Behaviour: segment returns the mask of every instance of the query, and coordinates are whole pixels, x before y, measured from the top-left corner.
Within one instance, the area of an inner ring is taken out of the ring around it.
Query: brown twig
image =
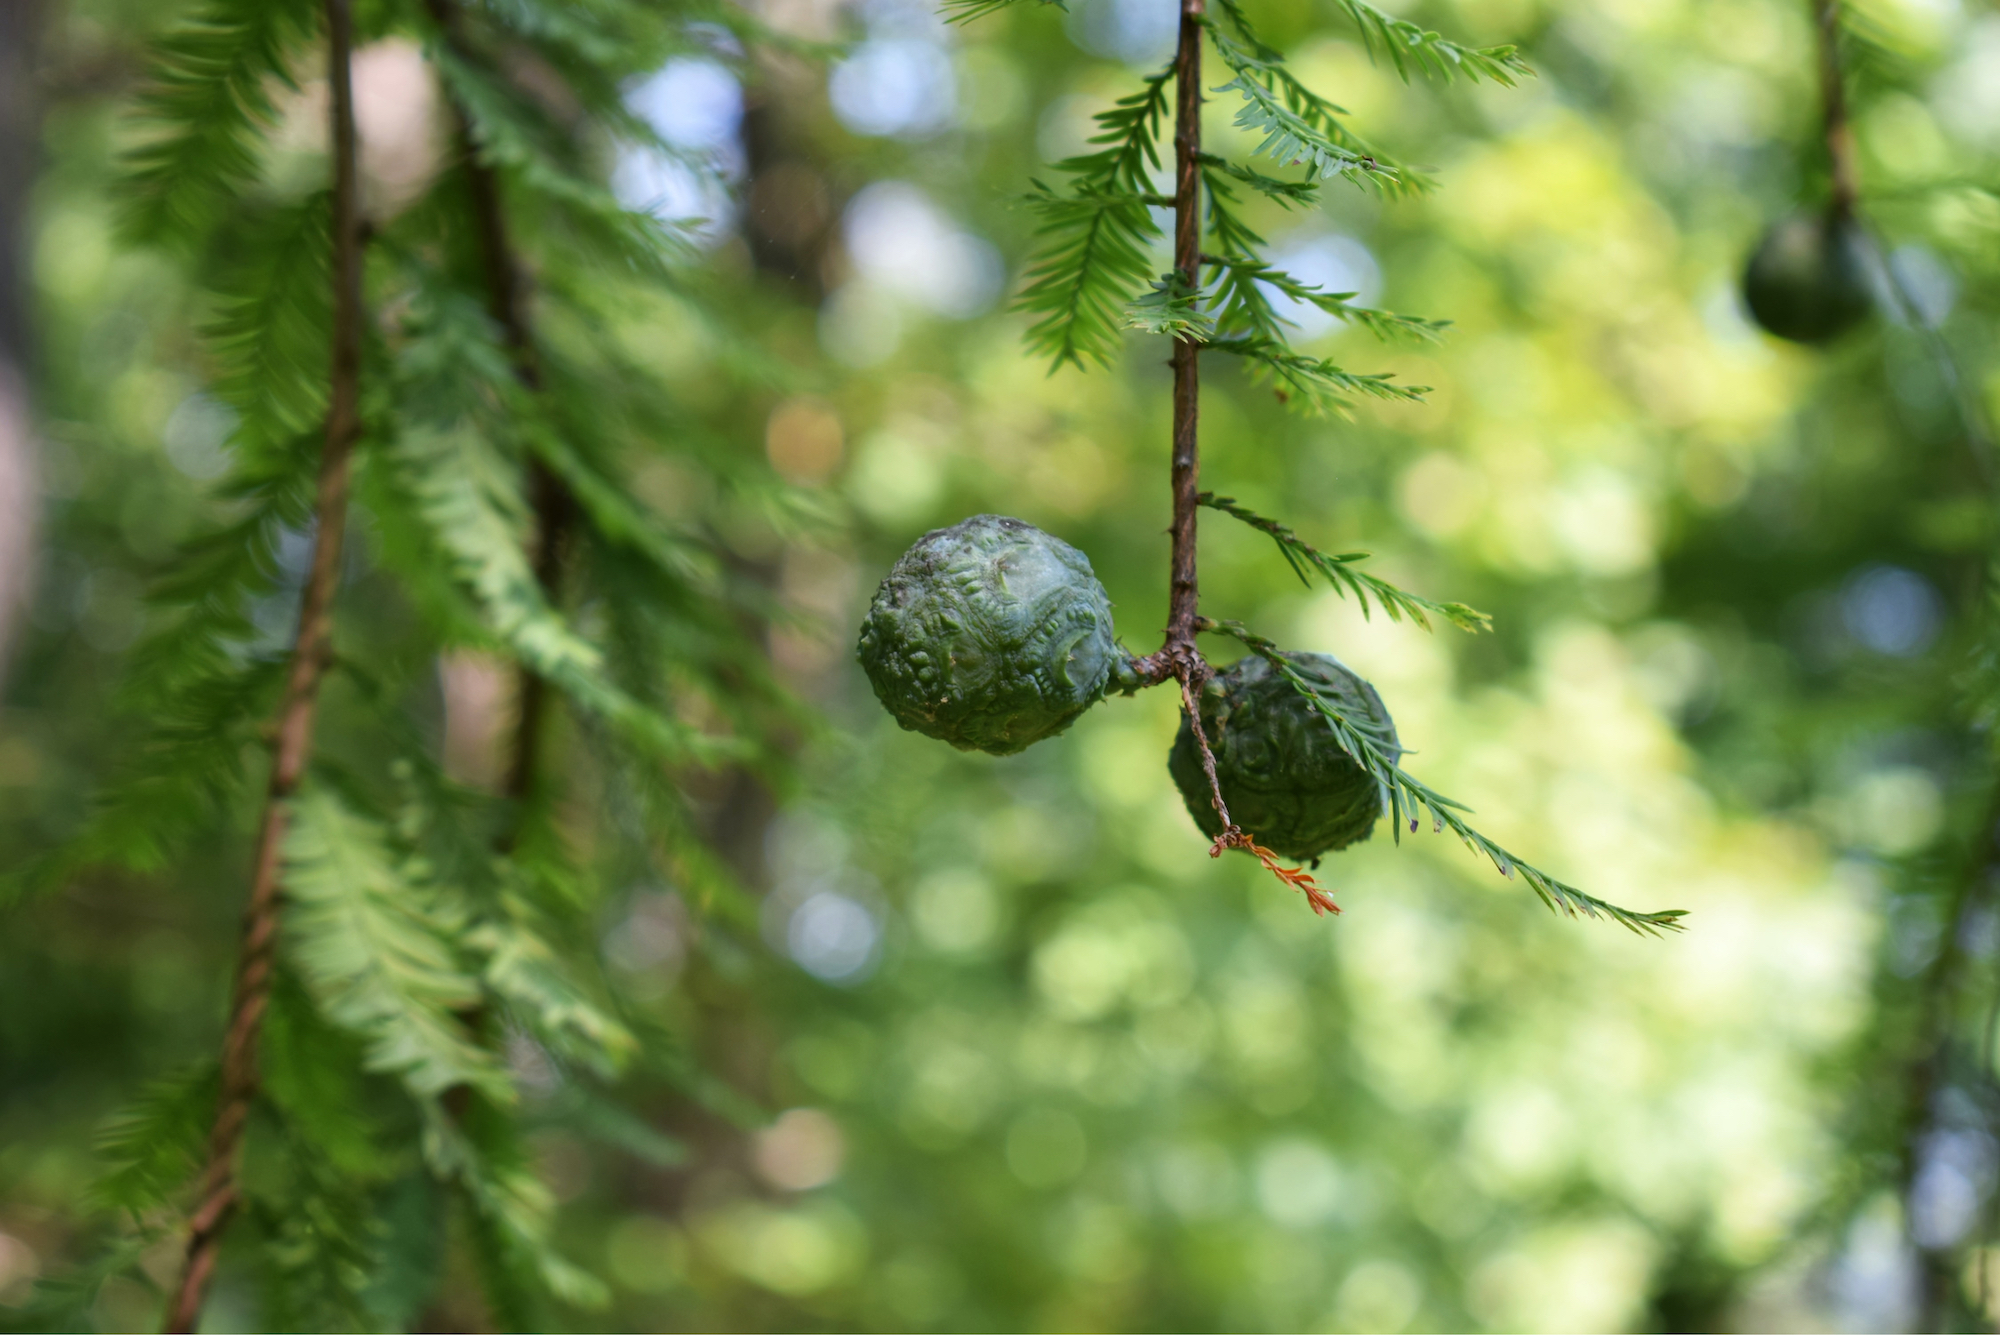
[[[1210,857],[1218,857],[1227,849],[1239,849],[1249,853],[1284,884],[1303,893],[1316,915],[1339,914],[1341,909],[1305,868],[1288,868],[1282,865],[1273,851],[1256,843],[1249,834],[1233,822],[1220,788],[1216,764],[1197,705],[1198,687],[1191,682],[1190,675],[1181,679],[1182,700],[1197,746],[1210,791],[1212,804],[1224,827],[1211,844]],[[1206,668],[1204,664],[1201,669],[1205,678]]]
[[[1173,351],[1173,424],[1171,482],[1173,503],[1169,617],[1165,648],[1191,663],[1200,661],[1195,645],[1197,606],[1196,534],[1198,502],[1199,343],[1191,337],[1176,338]],[[1182,0],[1176,70],[1174,267],[1191,290],[1200,282],[1199,156],[1200,152],[1201,54],[1205,0]],[[1185,686],[1188,668],[1179,674]]]
[[[1222,822],[1223,831],[1217,840],[1217,848],[1236,845],[1234,837],[1243,833],[1232,821],[1220,787],[1216,764],[1200,715],[1197,698],[1200,687],[1193,679],[1195,674],[1190,673],[1180,678],[1183,706],[1194,736],[1210,790],[1212,805]]]
[[[450,103],[461,161],[469,192],[489,315],[500,329],[517,382],[529,393],[540,393],[543,384],[540,360],[526,308],[526,278],[510,241],[499,174],[479,157],[470,115],[460,100],[452,96]],[[547,680],[524,665],[516,666],[516,714],[501,789],[513,808],[495,843],[503,856],[518,843],[526,808],[537,787],[542,739],[552,699]],[[559,597],[563,554],[576,503],[566,487],[540,459],[530,460],[528,484],[534,527],[527,554],[540,590],[553,604]],[[427,0],[427,7],[445,42],[460,59],[474,59],[453,0]],[[489,1026],[488,1009],[481,1003],[458,1012],[458,1018],[478,1042]],[[474,1091],[468,1084],[445,1090],[444,1105],[454,1118],[464,1117]]]
[[[331,605],[338,585],[352,452],[360,432],[359,395],[362,331],[362,228],[357,199],[355,126],[350,70],[352,38],[350,0],[326,0],[333,159],[332,240],[333,311],[330,389],[315,507],[316,524],[310,569],[302,592],[298,628],[276,730],[272,768],[258,841],[222,1060],[220,1097],[181,1275],[164,1324],[169,1333],[193,1331],[213,1275],[221,1234],[238,1200],[235,1163],[259,1082],[258,1040],[269,997],[281,897],[280,876],[289,800],[297,790],[310,756],[319,688],[331,654]]]
[[[1206,680],[1207,670],[1196,644],[1198,608],[1197,529],[1199,482],[1199,343],[1190,338],[1177,338],[1172,352],[1173,404],[1171,468],[1170,587],[1168,619],[1162,649],[1134,661],[1133,669],[1144,685],[1157,685],[1171,678],[1181,681],[1184,692]],[[1206,0],[1182,0],[1176,61],[1175,192],[1171,203],[1175,214],[1174,264],[1190,288],[1198,284],[1201,257],[1199,195],[1201,43]],[[1213,768],[1204,742],[1202,752]]]

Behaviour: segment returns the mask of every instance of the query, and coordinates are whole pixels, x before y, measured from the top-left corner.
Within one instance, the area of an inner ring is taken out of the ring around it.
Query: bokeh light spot
[[[845,1139],[837,1123],[825,1112],[812,1108],[794,1108],[780,1115],[771,1126],[756,1134],[753,1147],[753,1159],[759,1175],[770,1185],[789,1191],[806,1191],[826,1184],[838,1176],[845,1157]]]

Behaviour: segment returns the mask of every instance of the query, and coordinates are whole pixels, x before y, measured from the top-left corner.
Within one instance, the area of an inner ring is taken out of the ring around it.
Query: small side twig
[[[1218,857],[1227,849],[1237,849],[1249,853],[1284,884],[1303,893],[1316,915],[1338,914],[1342,911],[1328,892],[1318,884],[1306,867],[1283,867],[1274,851],[1256,843],[1249,834],[1233,822],[1220,787],[1216,763],[1201,717],[1197,702],[1200,682],[1205,683],[1209,668],[1197,655],[1179,676],[1182,699],[1209,786],[1212,804],[1224,826],[1211,845],[1210,857]]]
[[[1205,662],[1196,659],[1186,665],[1178,677],[1184,710],[1190,724],[1210,790],[1212,804],[1224,827],[1216,842],[1216,851],[1225,846],[1234,847],[1244,833],[1233,823],[1220,788],[1216,763],[1201,719],[1197,701],[1198,691],[1206,682],[1209,671]]]

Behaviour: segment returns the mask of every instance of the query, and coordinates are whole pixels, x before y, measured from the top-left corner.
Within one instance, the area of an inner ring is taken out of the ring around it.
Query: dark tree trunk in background
[[[790,297],[814,307],[825,297],[825,258],[841,202],[805,136],[797,131],[786,100],[797,89],[797,71],[775,67],[747,100],[741,127],[745,172],[741,193],[743,238],[758,272],[788,289]],[[729,773],[712,800],[706,833],[712,845],[751,890],[767,892],[766,834],[777,809],[775,797],[760,776],[742,768]],[[779,574],[776,562],[727,555],[734,573],[767,587],[776,586]],[[750,629],[762,639],[770,628],[755,613],[744,613]]]
[[[745,173],[740,184],[741,236],[758,274],[789,299],[815,309],[826,293],[825,261],[842,201],[792,114],[788,99],[804,92],[789,69],[773,69],[761,86],[749,90],[740,131]],[[767,838],[779,811],[778,798],[762,775],[740,766],[695,782],[703,839],[749,893],[762,897],[773,890]],[[704,1065],[753,1098],[768,1099],[775,1040],[766,1015],[729,980],[711,975],[697,963],[685,986],[703,1016],[695,1031],[703,1035]],[[690,1146],[689,1169],[662,1175],[636,1192],[652,1210],[679,1216],[700,1169],[723,1165],[750,1172],[753,1142],[743,1128],[678,1095],[655,1112],[663,1127]],[[780,563],[775,557],[739,553],[718,537],[717,546],[732,577],[774,591],[780,581]],[[768,648],[769,622],[759,611],[740,607],[736,614],[748,634]],[[746,423],[744,450],[762,449],[765,432]]]
[[[823,262],[839,209],[833,186],[790,125],[784,99],[791,83],[790,70],[773,70],[764,88],[751,92],[740,128],[747,169],[742,191],[743,235],[758,272],[792,286],[796,298],[815,305],[825,296]]]
[[[38,494],[35,452],[28,395],[32,360],[26,226],[29,189],[39,160],[40,97],[35,62],[44,10],[39,0],[0,0],[0,682],[4,682],[11,630],[19,618],[30,587]]]

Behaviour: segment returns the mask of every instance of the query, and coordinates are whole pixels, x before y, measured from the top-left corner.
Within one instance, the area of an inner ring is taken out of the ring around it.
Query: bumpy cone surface
[[[1113,664],[1124,656],[1114,642],[1110,601],[1082,552],[1020,519],[981,514],[924,536],[899,559],[876,593],[861,629],[858,657],[883,705],[902,726],[968,750],[1009,755],[1063,730],[1102,695]]]
[[[1221,792],[1233,820],[1260,844],[1285,857],[1306,860],[1368,838],[1385,805],[1380,786],[1341,748],[1322,716],[1262,657],[1253,654],[1211,677],[1200,700],[1203,728],[1215,756]],[[1284,655],[1307,679],[1321,684],[1351,711],[1369,719],[1385,754],[1393,760],[1401,755],[1393,723],[1376,690],[1333,657],[1309,653]],[[1198,827],[1213,839],[1222,831],[1189,721],[1185,717],[1169,757],[1169,771]]]
[[[1765,233],[1747,266],[1742,284],[1746,303],[1758,324],[1771,333],[1791,341],[1812,344],[1828,342],[1864,319],[1872,307],[1862,237],[1852,221],[1821,212],[1800,212],[1778,222]]]

